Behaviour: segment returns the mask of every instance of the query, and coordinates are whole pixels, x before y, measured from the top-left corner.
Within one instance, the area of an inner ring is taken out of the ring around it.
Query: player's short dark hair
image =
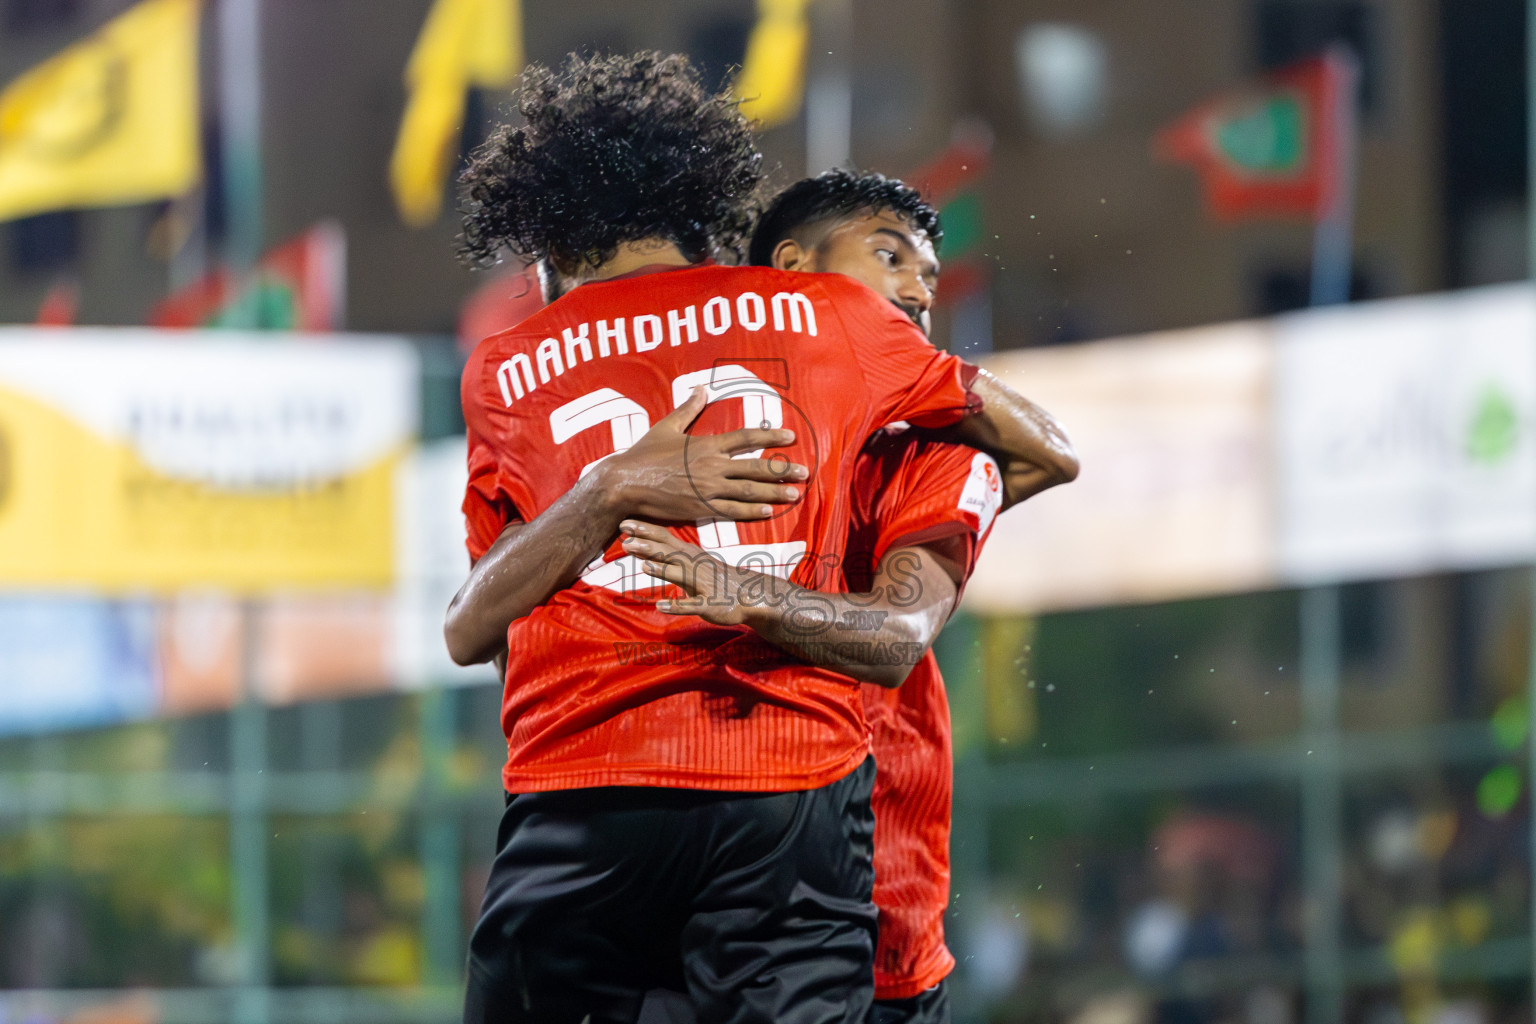
[[[776,196],[762,214],[753,233],[749,249],[749,260],[753,265],[771,266],[774,247],[802,226],[832,218],[843,219],[859,214],[893,213],[918,230],[924,232],[937,248],[942,238],[942,229],[938,213],[917,190],[901,181],[876,173],[857,173],[842,169],[834,169],[791,185]]]
[[[645,52],[626,56],[571,56],[558,73],[536,64],[524,72],[517,104],[523,124],[501,126],[475,153],[460,179],[464,197],[460,257],[478,266],[494,263],[503,249],[530,261],[552,255],[563,262],[596,265],[612,258],[620,244],[650,238],[670,239],[692,260],[722,249],[738,253],[755,213],[763,171],[750,124],[728,92],[708,93],[686,56]]]

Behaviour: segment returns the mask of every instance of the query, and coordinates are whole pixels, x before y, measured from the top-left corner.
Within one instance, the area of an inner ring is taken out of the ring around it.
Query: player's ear
[[[795,238],[789,237],[780,241],[772,251],[771,264],[775,269],[786,271],[805,271],[813,269],[811,265],[814,252],[802,246]]]

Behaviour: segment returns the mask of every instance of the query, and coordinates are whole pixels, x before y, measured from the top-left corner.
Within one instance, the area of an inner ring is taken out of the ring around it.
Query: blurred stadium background
[[[441,649],[441,612],[463,576],[458,372],[467,344],[526,312],[529,282],[515,270],[471,275],[453,261],[452,167],[502,115],[513,68],[583,48],[685,50],[718,82],[740,63],[777,184],[845,162],[925,182],[943,204],[948,233],[936,339],[985,363],[1062,417],[1081,447],[1082,480],[1007,515],[939,648],[954,707],[957,755],[952,941],[959,1021],[1107,1024],[1505,1024],[1532,1020],[1531,717],[1536,539],[1536,296],[1530,276],[1526,0],[601,0],[561,4],[476,0],[0,0],[0,494],[0,1024],[455,1021],[463,950],[500,817],[498,687],[490,669],[456,670]]]

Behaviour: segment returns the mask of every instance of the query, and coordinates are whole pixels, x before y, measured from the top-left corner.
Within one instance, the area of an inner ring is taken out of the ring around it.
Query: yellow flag
[[[508,85],[523,63],[520,0],[435,0],[405,69],[408,99],[390,164],[390,182],[401,218],[414,227],[433,223],[440,212],[444,180],[457,152],[467,92],[471,86],[494,88]]]
[[[198,0],[144,0],[96,32],[18,78],[0,93],[0,221],[48,210],[136,203],[184,194],[201,176],[198,100]]]
[[[810,32],[807,17],[808,0],[757,0],[758,20],[749,38],[742,69],[735,82],[734,92],[742,100],[741,109],[745,115],[758,121],[764,129],[790,120],[798,113],[802,103],[806,57]]]

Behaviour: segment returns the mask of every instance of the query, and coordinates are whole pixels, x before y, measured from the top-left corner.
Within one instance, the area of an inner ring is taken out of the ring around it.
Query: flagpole
[[[175,218],[184,217],[188,220],[187,235],[175,248],[168,265],[169,293],[175,294],[206,275],[209,267],[207,224],[207,185],[199,185],[189,194],[173,201],[167,216],[173,229]]]
[[[1352,272],[1353,221],[1357,171],[1358,128],[1356,108],[1359,74],[1359,59],[1347,49],[1337,47],[1330,50],[1326,58],[1337,74],[1334,117],[1337,192],[1330,207],[1315,225],[1309,304],[1314,307],[1348,302]]]
[[[1536,564],[1530,570],[1530,595],[1527,703],[1528,710],[1526,798],[1529,830],[1528,879],[1536,877]],[[1527,198],[1528,253],[1528,273],[1536,279],[1536,0],[1527,0],[1527,133],[1528,175]],[[1536,1001],[1536,886],[1528,885],[1530,903],[1527,932],[1531,956],[1529,981],[1532,998]]]
[[[1301,760],[1302,868],[1307,907],[1304,926],[1305,1021],[1309,1024],[1341,1024],[1347,987],[1342,969],[1343,891],[1341,848],[1342,789],[1339,773],[1340,630],[1338,586],[1303,589],[1299,596],[1301,690],[1304,724],[1301,738],[1309,755]],[[1352,272],[1352,234],[1356,183],[1358,59],[1347,49],[1334,47],[1325,56],[1335,82],[1332,117],[1336,192],[1315,228],[1309,305],[1318,307],[1348,302]]]
[[[851,137],[853,98],[850,54],[852,33],[852,0],[826,0],[812,8],[816,12],[807,64],[808,80],[805,97],[806,171],[808,176],[814,176],[830,169],[847,166],[851,158]]]
[[[242,600],[241,700],[230,716],[231,748],[229,820],[232,924],[241,972],[234,990],[234,1024],[267,1024],[271,1019],[270,896],[265,773],[268,740],[266,711],[256,691],[257,601]],[[233,278],[233,295],[242,295],[244,282],[260,259],[263,237],[262,169],[261,162],[260,0],[221,0],[218,9],[218,37],[222,182],[225,211],[223,258]],[[238,329],[258,328],[255,306],[236,299],[226,313],[226,325]]]
[[[261,153],[260,0],[222,0],[218,9],[220,105],[220,137],[225,224],[223,258],[235,280],[234,295],[243,292],[241,285],[260,259],[263,242],[263,190]],[[256,328],[254,308],[237,300],[227,313],[229,327]]]

